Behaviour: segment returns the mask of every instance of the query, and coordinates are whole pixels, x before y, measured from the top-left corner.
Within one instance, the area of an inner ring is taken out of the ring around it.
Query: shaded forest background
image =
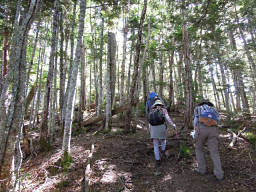
[[[98,126],[97,130],[108,134],[113,127],[121,127],[124,133],[135,133],[139,117],[144,116],[145,105],[149,92],[153,91],[163,98],[167,105],[168,111],[182,113],[184,121],[179,130],[189,133],[192,126],[193,108],[203,98],[209,98],[231,124],[238,119],[242,122],[236,131],[243,130],[245,139],[254,145],[256,139],[254,121],[256,110],[256,2],[252,0],[241,0],[231,1],[219,0],[189,1],[181,0],[177,1],[167,0],[160,1],[150,0],[35,0],[0,0],[0,40],[1,44],[0,101],[0,178],[2,191],[18,187],[22,161],[34,153],[49,151],[56,139],[62,139],[63,162],[68,162],[70,158],[71,138],[73,133],[93,124]],[[31,130],[39,134],[38,143],[32,141]],[[118,125],[113,125],[112,116],[117,114],[120,120]],[[245,130],[242,123],[249,120],[252,126]]]

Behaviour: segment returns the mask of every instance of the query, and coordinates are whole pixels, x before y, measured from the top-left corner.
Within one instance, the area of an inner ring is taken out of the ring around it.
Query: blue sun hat
[[[149,99],[152,99],[158,95],[154,92],[151,92],[149,95]]]

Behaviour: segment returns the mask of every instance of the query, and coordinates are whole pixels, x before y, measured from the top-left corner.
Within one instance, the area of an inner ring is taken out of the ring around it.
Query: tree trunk
[[[130,92],[129,94],[130,88],[130,78],[131,74],[130,76],[131,72],[132,59],[133,53],[132,55],[133,51],[134,43],[134,38],[132,38],[132,41],[130,51],[130,55],[129,64],[127,78],[127,85],[126,89],[127,95],[127,101],[129,98]],[[132,31],[132,35],[130,36],[134,37],[135,35],[135,30],[133,26]]]
[[[174,85],[173,80],[173,76],[174,60],[174,50],[173,48],[170,52],[169,57],[169,71],[170,75],[169,79],[170,77],[169,82],[169,105],[168,107],[170,111],[171,109],[171,108],[174,103],[174,94],[173,83]],[[172,45],[174,45],[174,38],[172,38]]]
[[[189,45],[188,33],[187,28],[185,23],[184,22],[182,29],[183,27],[183,49],[185,68],[185,74],[186,72],[185,78],[186,76],[185,83],[185,94],[186,98],[185,102],[186,104],[186,108],[184,116],[184,125],[185,129],[191,128],[193,127],[192,123],[193,111],[193,102],[192,93],[193,89],[192,80],[192,68],[190,60]]]
[[[226,109],[227,112],[230,113],[230,103],[228,89],[229,85],[227,83],[226,77],[225,73],[226,75],[224,68],[223,63],[219,55],[219,53],[217,53],[218,63],[220,68],[221,76],[222,86],[224,90],[224,105]],[[219,46],[218,47],[219,49]]]
[[[48,119],[49,113],[50,107],[49,109],[50,102],[50,98],[53,78],[54,68],[54,59],[56,56],[56,51],[57,53],[56,46],[57,42],[56,41],[57,33],[57,29],[59,13],[59,0],[55,0],[54,3],[54,10],[53,23],[52,35],[51,44],[51,51],[49,61],[48,75],[45,89],[44,104],[42,116],[42,120],[40,128],[40,146],[41,150],[48,150],[44,147],[46,147],[50,144],[48,138],[49,140],[48,133]]]
[[[76,21],[76,12],[77,0],[74,0],[73,10],[72,19],[72,24],[70,38],[70,63],[68,76],[68,80],[66,89],[65,93],[63,109],[62,109],[61,126],[62,132],[64,131],[65,113],[66,115],[67,101],[68,95],[67,90],[70,90],[70,82],[68,81],[71,81],[72,72],[71,68],[72,68],[74,61],[73,63],[74,47],[74,32]]]
[[[80,96],[81,100],[80,101],[80,105],[83,112],[86,108],[86,89],[85,91],[86,85],[86,77],[85,70],[86,64],[85,60],[86,54],[85,56],[86,49],[84,45],[84,42],[83,45],[82,49],[81,66],[81,85]]]
[[[123,37],[123,56],[121,68],[121,76],[120,93],[120,100],[119,104],[120,106],[123,105],[124,101],[124,90],[125,74],[125,67],[127,46],[127,42],[128,26],[127,15],[129,11],[129,7],[128,7],[130,3],[130,0],[128,0],[128,4],[126,8],[125,7],[124,16],[125,14],[124,18]]]
[[[102,68],[103,62],[103,52],[104,46],[103,48],[104,44],[104,19],[101,13],[101,27],[100,44],[100,48],[99,65],[99,92],[98,109],[97,114],[101,115],[102,114],[103,96],[103,67]]]
[[[64,51],[63,47],[64,39],[63,19],[63,9],[61,9],[60,12],[60,46],[60,55],[59,72],[60,73],[59,76],[60,76],[59,87],[60,91],[59,92],[59,101],[60,111],[60,115],[62,118],[62,113],[64,102],[65,87],[66,65],[66,60],[64,63]],[[67,43],[66,41],[66,45],[67,47]]]
[[[148,32],[147,36],[146,43],[143,53],[143,56],[141,62],[142,73],[143,87],[143,98],[144,102],[142,102],[146,105],[148,89],[147,82],[147,67],[144,63],[145,61],[146,55],[148,48],[149,43],[151,34],[151,22],[152,18],[150,16],[148,26]]]
[[[107,64],[106,83],[106,107],[105,111],[106,115],[105,126],[104,126],[107,131],[111,130],[111,126],[110,128],[112,113],[111,115],[112,110],[113,100],[113,85],[114,81],[113,77],[115,76],[113,68],[115,68],[116,60],[115,62],[116,50],[116,41],[115,34],[110,32],[109,31],[108,38],[108,57]]]
[[[6,76],[1,92],[0,105],[1,105],[0,110],[1,119],[0,126],[0,177],[1,182],[0,187],[0,191],[8,191],[8,189],[12,189],[16,190],[17,179],[19,176],[19,170],[21,165],[22,155],[20,148],[20,140],[22,129],[24,115],[25,109],[25,93],[26,71],[26,58],[27,38],[29,30],[39,3],[39,1],[35,0],[31,0],[30,2],[28,11],[24,15],[20,15],[21,5],[21,1],[19,0],[17,3],[17,8],[11,47],[11,53],[9,63],[9,69]],[[10,96],[10,104],[7,108],[6,104],[5,106],[6,92],[11,85],[12,94]],[[14,160],[14,164],[11,171],[10,168],[12,164],[12,160]],[[19,153],[14,156],[15,152]]]
[[[74,107],[76,88],[77,79],[78,73],[78,68],[79,64],[81,61],[82,50],[82,46],[84,27],[84,23],[86,4],[86,0],[80,0],[80,4],[79,25],[78,38],[77,43],[76,52],[74,64],[71,69],[72,73],[70,81],[67,81],[70,83],[69,90],[68,88],[66,92],[67,94],[67,107],[65,113],[64,133],[62,149],[64,153],[70,153],[70,147],[72,128],[72,119]]]
[[[182,25],[183,37],[182,41],[183,45],[183,55],[185,67],[185,90],[184,88],[185,94],[185,103],[186,107],[184,117],[184,128],[187,129],[188,129],[193,127],[192,123],[193,111],[193,97],[192,93],[193,89],[192,80],[192,68],[190,58],[190,56],[189,41],[187,28],[185,19],[185,2],[186,1],[182,0],[182,5],[183,5],[181,10],[183,19],[184,20]]]
[[[27,75],[26,82],[27,85],[29,85],[30,78],[30,74],[32,66],[33,66],[34,58],[37,46],[39,33],[40,31],[41,17],[40,18],[37,24],[37,28],[36,35],[33,47],[33,49],[30,62],[29,63]]]
[[[144,0],[144,4],[143,9],[141,15],[139,27],[137,44],[136,47],[136,52],[134,62],[134,71],[133,75],[132,84],[130,90],[130,95],[129,102],[130,104],[126,114],[125,128],[127,132],[129,132],[131,131],[131,123],[132,113],[131,115],[132,106],[136,99],[135,96],[135,90],[137,85],[137,81],[139,64],[139,59],[141,48],[142,37],[143,25],[146,13],[147,7],[147,0]],[[132,130],[134,132],[137,130],[134,128]]]

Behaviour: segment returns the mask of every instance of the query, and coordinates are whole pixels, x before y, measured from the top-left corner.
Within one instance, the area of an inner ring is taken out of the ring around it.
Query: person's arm
[[[165,116],[166,121],[168,121],[169,125],[171,125],[173,128],[176,135],[177,137],[178,135],[177,131],[176,126],[171,119],[168,114],[167,110],[163,108],[164,109],[162,109]]]
[[[197,106],[194,110],[194,120],[193,121],[194,129],[198,126],[199,120],[199,113],[198,108]]]

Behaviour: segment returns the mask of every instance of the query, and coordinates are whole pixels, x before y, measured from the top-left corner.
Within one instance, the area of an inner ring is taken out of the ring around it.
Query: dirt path
[[[86,163],[92,144],[94,144],[95,148],[92,159],[92,171],[89,178],[89,182],[91,191],[100,192],[126,192],[130,191],[137,192],[190,192],[241,191],[255,191],[256,187],[256,169],[249,156],[247,144],[240,140],[238,141],[236,149],[230,150],[225,147],[229,144],[230,139],[221,134],[220,141],[220,152],[225,174],[225,180],[221,182],[216,181],[212,173],[212,166],[208,153],[206,157],[208,168],[208,173],[204,176],[196,175],[192,170],[195,166],[195,159],[193,143],[192,139],[188,135],[179,135],[183,140],[177,140],[171,136],[170,131],[167,143],[167,148],[169,151],[169,158],[161,164],[162,173],[159,177],[154,175],[154,161],[153,146],[146,129],[141,127],[136,134],[126,135],[115,134],[109,135],[100,134],[92,136],[93,132],[78,135],[72,139],[72,152],[73,162],[66,172],[60,168],[55,168],[60,156],[60,150],[54,150],[47,154],[40,155],[35,158],[25,162],[23,170],[27,175],[24,179],[23,184],[29,184],[24,191],[80,191]],[[181,157],[179,147],[182,142],[190,151],[190,155],[186,157]],[[179,129],[182,124],[182,118],[177,114],[170,114]],[[55,147],[59,149],[61,142],[60,140]]]

